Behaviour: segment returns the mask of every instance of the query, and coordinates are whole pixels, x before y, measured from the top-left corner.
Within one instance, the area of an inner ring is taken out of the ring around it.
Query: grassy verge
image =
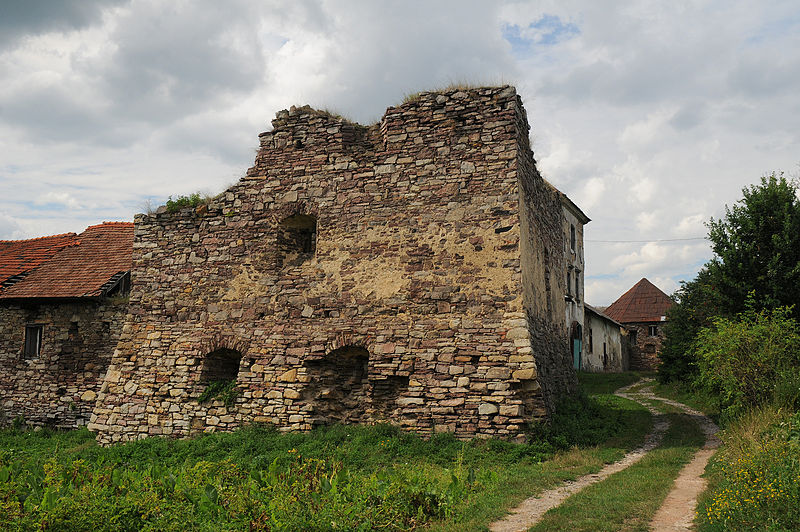
[[[719,423],[719,419],[720,413],[717,399],[700,390],[692,388],[687,384],[678,382],[672,382],[664,384],[658,383],[654,386],[654,394],[680,402],[704,413],[712,419],[715,423]]]
[[[685,415],[669,414],[671,425],[664,438],[662,445],[645,456],[641,461],[601,482],[588,487],[545,515],[542,521],[530,530],[536,531],[563,530],[588,531],[648,530],[648,524],[670,490],[674,479],[704,441],[703,435],[696,423]]]
[[[211,434],[184,440],[153,438],[105,448],[97,447],[90,432],[0,431],[0,529],[7,530],[338,530],[376,529],[407,530],[429,525],[438,530],[478,530],[525,497],[564,481],[598,469],[640,444],[651,423],[649,413],[634,403],[607,394],[569,400],[551,425],[535,429],[528,444],[518,445],[496,439],[462,442],[445,433],[426,440],[388,425],[327,427],[308,433],[280,433],[271,427],[252,427],[232,433]]]
[[[773,406],[754,408],[729,425],[721,434],[723,445],[713,458],[706,471],[709,484],[698,505],[698,530],[705,531],[749,530],[800,530],[800,414]]]

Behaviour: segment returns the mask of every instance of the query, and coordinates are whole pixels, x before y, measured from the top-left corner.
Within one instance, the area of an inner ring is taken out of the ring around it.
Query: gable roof
[[[621,323],[646,322],[659,322],[673,304],[672,300],[663,292],[644,277],[604,311],[606,315]]]
[[[0,292],[0,299],[25,298],[60,298],[93,297],[102,295],[113,286],[107,284],[131,269],[133,245],[133,223],[125,222],[106,222],[86,228],[84,232],[76,236],[73,244],[62,249],[43,262],[33,271],[20,281]]]
[[[614,324],[621,327],[622,325],[618,322],[612,318],[608,316],[598,307],[594,307],[584,303],[584,309],[588,312],[597,316],[598,317]]]
[[[49,259],[59,251],[68,246],[77,245],[77,236],[74,232],[25,240],[0,240],[0,293],[4,289],[19,281],[36,268]]]

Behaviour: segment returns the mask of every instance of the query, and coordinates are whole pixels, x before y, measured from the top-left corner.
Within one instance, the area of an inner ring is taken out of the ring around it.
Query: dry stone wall
[[[24,303],[4,302],[0,307],[0,387],[3,393],[0,402],[0,417],[7,422],[21,416],[29,424],[68,428],[86,425],[92,413],[97,395],[119,337],[127,310],[127,303],[106,301],[46,302],[28,301]],[[40,355],[29,359],[24,358],[25,326],[33,324],[43,327]]]
[[[201,208],[136,216],[130,312],[98,399],[90,427],[103,444],[155,435],[183,436],[202,431],[229,430],[250,422],[272,423],[284,430],[307,430],[320,423],[388,421],[424,433],[447,430],[461,437],[480,435],[521,438],[527,422],[545,417],[562,395],[575,389],[563,316],[563,282],[553,276],[545,288],[546,270],[563,271],[561,203],[541,182],[528,143],[528,122],[514,87],[500,87],[427,94],[388,110],[380,122],[368,128],[307,107],[278,112],[271,131],[262,134],[255,164],[239,183]],[[213,371],[227,372],[232,360],[236,384],[236,401],[199,401]]]

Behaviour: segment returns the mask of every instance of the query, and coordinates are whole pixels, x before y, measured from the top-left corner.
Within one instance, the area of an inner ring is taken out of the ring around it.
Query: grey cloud
[[[65,31],[81,29],[100,21],[104,8],[120,5],[130,0],[6,0],[0,4],[0,49],[26,35],[34,35],[51,31]]]

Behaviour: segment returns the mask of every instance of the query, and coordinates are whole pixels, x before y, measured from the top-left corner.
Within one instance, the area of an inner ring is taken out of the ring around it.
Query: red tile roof
[[[5,286],[13,283],[49,259],[63,248],[73,245],[77,245],[77,236],[74,232],[25,240],[0,240],[0,293]]]
[[[604,314],[621,323],[650,322],[659,322],[673,304],[672,300],[663,292],[645,278],[643,278],[604,311]]]
[[[87,228],[84,232],[76,236],[74,244],[59,251],[22,280],[0,292],[0,299],[21,298],[58,298],[93,297],[102,295],[104,286],[116,274],[129,271],[132,265],[133,235],[134,225],[128,222],[105,222]]]

